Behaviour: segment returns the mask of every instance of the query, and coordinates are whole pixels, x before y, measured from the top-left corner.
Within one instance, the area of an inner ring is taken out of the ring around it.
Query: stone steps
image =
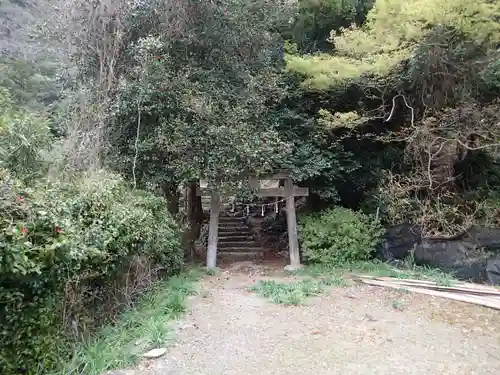
[[[217,260],[222,263],[229,262],[233,263],[234,262],[238,262],[249,261],[254,262],[263,259],[263,253],[253,252],[240,252],[234,253],[220,252],[217,256]]]
[[[237,247],[229,247],[227,248],[218,248],[218,253],[229,254],[250,254],[261,253],[265,251],[260,247],[251,248]]]
[[[228,241],[224,240],[222,241],[219,239],[218,249],[235,248],[245,248],[252,249],[256,248],[260,249],[261,248],[259,244],[254,241],[253,239],[249,240],[233,241]]]
[[[221,236],[225,236],[227,233],[231,233],[231,235],[239,234],[242,235],[246,235],[250,233],[251,235],[251,232],[248,227],[241,225],[236,225],[232,226],[219,226],[219,232]]]
[[[219,217],[219,221],[224,222],[240,221],[244,220],[244,217],[240,216],[232,216],[228,214],[226,215],[222,215]]]
[[[251,234],[242,234],[239,232],[225,232],[223,236],[219,234],[218,240],[219,238],[219,242],[229,242],[236,241],[241,243],[242,242],[247,242],[255,240]]]
[[[225,215],[222,213],[219,219],[218,253],[225,256],[250,257],[254,257],[265,250],[256,242],[251,230],[245,223],[243,217]]]

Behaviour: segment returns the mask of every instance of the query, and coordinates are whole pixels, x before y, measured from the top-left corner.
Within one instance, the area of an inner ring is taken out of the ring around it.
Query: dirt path
[[[242,273],[234,268],[223,271],[218,277],[207,278],[203,283],[201,293],[190,301],[190,312],[177,327],[177,340],[164,357],[144,363],[126,375],[310,375],[330,375],[425,374],[434,375],[497,374],[500,370],[500,314],[495,311],[419,295],[414,295],[367,286],[356,286],[332,289],[331,293],[309,299],[306,306],[288,307],[276,305],[246,291],[246,287],[259,277],[259,270]]]

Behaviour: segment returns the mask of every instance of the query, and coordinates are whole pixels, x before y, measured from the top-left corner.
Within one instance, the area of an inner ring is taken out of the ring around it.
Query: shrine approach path
[[[343,375],[397,375],[441,375],[498,374],[500,370],[500,312],[446,300],[375,287],[359,285],[332,289],[326,294],[308,299],[303,306],[281,306],[248,292],[247,286],[260,279],[269,279],[268,270],[249,264],[235,264],[216,275],[203,280],[200,293],[189,301],[189,310],[182,320],[175,324],[175,341],[163,357],[141,363],[137,368],[118,372],[125,375]],[[286,279],[279,275],[274,278]]]

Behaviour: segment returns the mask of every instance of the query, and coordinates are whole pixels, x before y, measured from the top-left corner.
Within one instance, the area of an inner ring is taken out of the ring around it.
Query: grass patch
[[[262,297],[271,299],[275,303],[287,305],[298,305],[303,303],[307,297],[318,295],[322,293],[324,289],[322,284],[315,280],[308,279],[297,282],[285,283],[280,283],[270,280],[260,280],[254,285],[250,287],[250,290],[257,293]]]
[[[329,274],[331,275],[323,275],[320,279],[320,283],[326,286],[344,287],[347,286],[345,279],[334,274]]]
[[[265,298],[271,299],[274,303],[286,305],[298,305],[303,304],[308,297],[319,295],[325,292],[327,287],[336,286],[345,286],[346,284],[344,279],[331,276],[324,276],[318,279],[306,279],[296,282],[287,282],[281,283],[271,280],[262,280],[249,288],[252,291]]]
[[[220,270],[218,267],[214,268],[208,268],[204,267],[203,269],[206,275],[209,276],[217,276],[219,274]]]
[[[401,311],[402,310],[402,306],[401,302],[397,300],[393,300],[391,304],[393,309]]]
[[[186,311],[186,297],[196,294],[196,283],[203,274],[199,269],[192,269],[181,274],[159,282],[153,285],[150,290],[141,297],[134,307],[122,313],[114,324],[110,324],[104,327],[91,339],[78,345],[73,357],[60,371],[51,375],[98,375],[113,369],[129,367],[137,363],[143,353],[154,348],[165,347],[173,338],[169,323]]]
[[[363,274],[381,277],[391,277],[401,279],[415,279],[430,280],[441,286],[452,286],[456,281],[453,274],[447,273],[439,269],[425,266],[420,266],[416,265],[410,256],[397,267],[391,265],[377,260],[372,261],[351,263],[342,267],[328,267],[317,265],[309,265],[291,273],[297,276],[307,276],[315,278],[326,277],[334,277],[339,279],[348,274]]]

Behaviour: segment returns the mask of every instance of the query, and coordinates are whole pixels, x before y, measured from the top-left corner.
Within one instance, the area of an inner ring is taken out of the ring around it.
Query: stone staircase
[[[265,250],[261,247],[254,237],[251,230],[245,222],[244,217],[238,216],[233,216],[225,215],[222,213],[219,219],[218,248],[218,255],[223,257],[230,256],[232,257],[251,258],[262,256]]]

